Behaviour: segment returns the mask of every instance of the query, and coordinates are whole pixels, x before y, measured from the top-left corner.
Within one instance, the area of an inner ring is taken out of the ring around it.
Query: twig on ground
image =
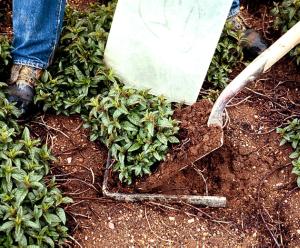
[[[87,146],[88,145],[81,145],[70,149],[64,150],[66,151],[61,151],[57,153],[54,154],[54,156],[66,155],[70,155],[75,153],[76,152],[84,150]]]
[[[92,180],[92,184],[96,183],[95,182],[95,176],[93,171],[91,167],[87,167],[83,165],[79,165],[84,168],[88,171],[91,172]]]
[[[91,219],[91,217],[83,214],[77,213],[71,212],[73,211],[66,211],[66,213],[70,214],[68,215],[73,215],[75,217],[80,217],[88,219]]]
[[[271,171],[265,175],[264,175],[260,181],[257,192],[257,201],[258,209],[259,207],[258,213],[263,222],[265,227],[270,235],[270,236],[274,242],[277,247],[282,247],[283,243],[281,242],[280,244],[278,241],[278,236],[282,241],[282,234],[280,226],[281,224],[279,220],[279,224],[276,224],[276,228],[278,229],[277,225],[278,227],[279,225],[279,232],[276,236],[269,226],[270,224],[271,223],[267,223],[262,212],[263,211],[265,211],[265,207],[264,209],[262,202],[261,204],[261,192],[262,186],[267,178],[271,176],[274,173],[279,170],[281,170],[291,165],[291,163],[288,163],[288,164],[275,168]]]
[[[98,219],[100,222],[101,220],[101,219],[98,213],[89,205],[89,208],[92,212]]]
[[[66,182],[71,181],[78,181],[85,184],[86,185],[93,189],[97,192],[100,193],[100,191],[92,184],[80,179],[76,178],[70,178],[62,179],[64,178],[59,178],[55,180],[59,182],[68,181]]]
[[[69,238],[74,242],[81,248],[83,248],[83,247],[74,237],[70,236],[67,237]]]
[[[77,195],[81,195],[89,191],[90,189],[89,187],[88,189],[78,192],[64,192],[64,194],[71,196]]]
[[[201,170],[196,167],[194,163],[192,163],[192,165],[193,169],[197,172],[198,176],[199,174],[200,176],[203,180],[205,184],[205,195],[209,196],[208,195],[208,188],[207,181],[203,174]]]
[[[205,212],[201,209],[192,205],[187,203],[183,203],[183,204],[196,210],[208,218],[208,220],[211,220],[209,221],[214,222],[220,224],[230,224],[232,223],[228,221],[218,220],[214,219],[213,217]]]
[[[70,137],[62,131],[47,124],[45,122],[42,116],[40,117],[41,121],[42,122],[34,121],[30,121],[33,123],[44,126],[45,127],[50,130],[53,130],[60,133],[67,138],[70,139]]]
[[[109,192],[108,187],[109,167],[111,166],[110,159],[110,155],[109,153],[104,174],[104,178],[102,188],[102,192],[104,196],[114,199],[118,201],[133,202],[154,201],[179,203],[186,202],[191,204],[200,205],[211,207],[226,207],[226,198],[217,196],[209,196],[187,195],[175,195],[153,194],[130,194],[114,192]]]
[[[228,103],[226,107],[230,107],[228,108],[232,107],[235,107],[243,103],[252,97],[253,96],[247,96],[247,97],[243,99],[236,103],[229,104]]]
[[[66,206],[65,209],[73,208],[73,207],[82,204],[80,203],[85,203],[86,201],[85,200],[81,200],[81,201],[76,202],[72,204]],[[67,193],[64,193],[64,195],[67,195]]]

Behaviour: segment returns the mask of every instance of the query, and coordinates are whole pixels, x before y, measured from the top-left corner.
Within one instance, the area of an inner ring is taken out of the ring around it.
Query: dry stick
[[[94,215],[96,215],[96,216],[100,222],[101,220],[101,219],[98,213],[89,205],[89,209],[91,210]]]
[[[187,203],[182,203],[185,205],[194,209],[198,211],[207,217],[210,221],[220,224],[231,224],[231,222],[227,221],[225,221],[213,219],[213,217],[199,208],[196,207],[192,205]]]
[[[66,211],[66,213],[69,213],[67,214],[72,215],[76,217],[81,217],[86,219],[90,219],[92,218],[88,216],[83,214],[75,213],[70,211]]]
[[[192,165],[193,169],[197,172],[198,176],[199,174],[203,180],[205,184],[205,195],[208,196],[208,188],[207,181],[203,174],[201,170],[196,167],[194,163],[192,163]]]
[[[225,109],[225,115],[226,117],[224,125],[223,124],[222,129],[223,129],[228,125],[226,124],[230,123],[230,117],[227,109]]]
[[[48,125],[44,122],[32,121],[32,123],[33,123],[44,126],[45,127],[48,129],[53,130],[60,133],[67,138],[70,139],[70,137],[66,134],[60,130],[58,129]]]
[[[180,203],[184,202],[195,205],[199,205],[211,207],[226,207],[226,197],[211,196],[207,196],[185,195],[175,195],[153,194],[132,194],[118,193],[110,192],[107,185],[108,183],[108,179],[109,169],[112,164],[110,164],[110,152],[108,155],[104,177],[102,188],[102,192],[104,196],[114,199],[118,201],[133,202],[150,201],[171,202],[176,203]]]
[[[251,98],[253,96],[247,96],[247,97],[236,103],[231,104],[227,104],[227,107],[235,107],[241,104]]]
[[[78,125],[79,126],[74,129],[70,130],[70,131],[74,132],[77,131],[82,127],[83,123],[84,122],[82,122]]]
[[[82,203],[83,203],[87,202],[85,200],[81,200],[81,201],[76,202],[70,205],[68,205],[64,208],[65,210],[73,207]],[[64,193],[65,196],[67,193]]]
[[[281,85],[287,83],[300,83],[300,81],[292,80],[285,80],[281,81],[281,79],[278,84],[273,88],[276,89],[277,88]]]
[[[73,148],[65,150],[66,151],[61,151],[57,153],[54,154],[54,156],[66,155],[70,155],[78,151],[84,150],[86,147],[87,146],[80,146]]]
[[[76,178],[69,178],[65,179],[57,179],[55,180],[59,182],[60,180],[61,182],[64,181],[78,181],[85,184],[96,191],[96,192],[100,193],[100,191],[92,184],[80,179]]]
[[[261,180],[258,188],[257,195],[257,201],[259,206],[262,206],[262,204],[260,204],[260,194],[262,186],[263,185],[265,180],[278,170],[281,170],[291,165],[291,163],[288,163],[288,164],[278,167],[274,169],[270,172],[265,175]],[[271,237],[275,243],[277,247],[281,247],[281,246],[278,241],[271,229],[269,228],[268,224],[265,220],[263,215],[261,211],[263,210],[261,208],[259,211],[259,214],[263,222],[269,233]]]
[[[88,189],[78,192],[79,191],[75,192],[64,192],[64,194],[72,196],[71,195],[73,196],[74,195],[81,195],[85,193],[91,189],[89,187]]]
[[[154,232],[149,222],[147,215],[146,206],[145,207],[145,211],[144,211],[145,213],[145,217],[146,219],[150,230],[156,237],[165,242],[173,243],[175,242],[171,240],[167,240],[161,237]]]
[[[73,241],[81,248],[83,248],[83,247],[74,237],[70,236],[67,237],[69,238]]]
[[[75,199],[80,200],[95,201],[97,201],[105,203],[110,202],[114,202],[113,200],[108,198],[102,197],[101,198],[95,197],[72,197],[73,201]]]
[[[300,115],[300,113],[298,112],[293,111],[289,109],[289,108],[282,105],[278,103],[273,101],[273,99],[269,96],[256,91],[251,89],[247,87],[244,88],[255,94],[268,99],[270,101],[277,106],[278,106],[283,109],[290,112],[295,114]]]
[[[79,165],[84,168],[88,171],[91,172],[92,178],[92,184],[96,183],[95,182],[95,176],[93,171],[91,167],[87,167],[83,165]]]

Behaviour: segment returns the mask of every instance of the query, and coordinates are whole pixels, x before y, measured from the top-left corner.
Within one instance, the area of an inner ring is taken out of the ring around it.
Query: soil
[[[52,167],[53,173],[61,184],[61,188],[65,194],[74,197],[75,203],[67,208],[69,219],[69,226],[75,239],[84,247],[216,247],[277,247],[276,242],[284,247],[300,247],[299,201],[300,195],[295,183],[295,177],[290,173],[291,167],[288,156],[291,151],[289,146],[279,147],[280,136],[272,129],[285,122],[284,119],[300,112],[299,103],[299,84],[300,78],[293,63],[286,68],[289,58],[279,64],[235,98],[228,109],[230,120],[224,131],[224,144],[221,148],[183,170],[179,171],[177,175],[154,191],[156,193],[171,194],[213,195],[227,196],[228,206],[223,209],[199,208],[184,204],[178,205],[152,202],[135,204],[118,202],[102,197],[101,188],[107,155],[107,150],[100,144],[96,144],[88,140],[88,131],[81,128],[82,122],[80,118],[75,116],[69,117],[48,115],[44,118],[40,117],[30,124],[37,135],[50,145],[58,160]]]
[[[167,181],[174,177],[178,172],[220,147],[223,143],[223,131],[217,127],[207,127],[207,121],[213,105],[209,100],[201,100],[193,105],[183,108],[175,110],[174,116],[180,123],[180,131],[178,136],[181,141],[179,145],[172,147],[170,151],[166,156],[166,160],[159,165],[157,170],[153,172],[153,174],[141,182],[137,182],[136,187],[137,191],[145,192],[153,190],[162,185]]]
[[[107,150],[103,145],[88,141],[88,131],[82,128],[82,120],[77,116],[70,117],[49,115],[41,116],[29,123],[32,132],[50,146],[57,160],[52,166],[52,175],[55,175],[64,194],[73,197],[74,203],[66,208],[69,228],[76,242],[74,247],[225,247],[300,247],[300,192],[296,186],[295,178],[291,173],[290,155],[292,149],[288,146],[279,146],[280,136],[275,132],[275,128],[284,124],[290,119],[300,115],[299,71],[291,59],[287,57],[272,68],[267,74],[263,75],[235,98],[227,109],[229,118],[224,131],[224,145],[214,152],[195,162],[189,156],[186,162],[187,166],[153,192],[166,194],[218,195],[227,197],[228,203],[227,207],[222,209],[201,208],[184,204],[172,204],[150,202],[140,203],[131,203],[117,202],[103,197],[101,190],[104,170],[107,158]],[[180,153],[191,152],[190,143],[198,141],[197,130],[200,129],[203,117],[198,124],[185,109],[177,111],[177,118],[183,120],[181,125],[188,130],[181,133],[182,145],[190,135],[190,142],[183,146]],[[261,22],[255,21],[251,12],[244,8],[244,13],[250,26],[261,31],[268,37],[268,32]],[[175,157],[175,153],[170,152],[170,158]],[[238,73],[238,69],[232,76]]]

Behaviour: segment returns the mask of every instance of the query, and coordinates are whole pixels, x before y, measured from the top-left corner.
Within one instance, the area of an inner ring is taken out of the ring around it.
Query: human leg
[[[55,48],[58,42],[62,27],[64,12],[66,1],[64,0],[45,0],[41,1],[31,0],[13,0],[13,29],[14,33],[12,54],[13,62],[13,66],[11,72],[11,78],[9,82],[8,94],[9,94],[9,102],[16,102],[16,106],[20,109],[23,115],[27,114],[32,106],[34,94],[34,85],[41,75],[43,69],[47,68],[51,62]]]
[[[233,0],[233,2],[228,16],[229,18],[234,16],[237,15],[240,9],[240,1],[238,0]]]
[[[13,30],[14,34],[12,55],[14,64],[27,65],[36,68],[42,69],[46,68],[49,64],[53,55],[56,44],[57,45],[61,31],[63,20],[65,5],[65,0],[45,0],[41,1],[31,0],[13,0]]]

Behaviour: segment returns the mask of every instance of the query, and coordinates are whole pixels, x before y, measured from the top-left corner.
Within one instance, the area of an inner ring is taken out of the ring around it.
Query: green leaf
[[[74,202],[72,198],[68,197],[64,197],[62,201],[63,204],[70,204]]]
[[[28,189],[23,188],[19,188],[19,190],[18,188],[15,194],[16,202],[16,206],[19,207],[24,200],[28,193]]]
[[[166,145],[168,144],[168,140],[164,134],[160,133],[158,133],[157,136],[158,140],[162,143]]]
[[[26,127],[25,127],[22,135],[22,139],[26,141],[30,140],[30,133],[28,128]]]
[[[134,143],[128,150],[128,152],[132,152],[137,150],[140,149],[141,145],[140,143]]]
[[[126,131],[130,131],[137,132],[138,130],[136,126],[131,123],[127,121],[123,122],[121,125]]]
[[[154,136],[154,124],[151,122],[147,122],[146,125],[147,130],[149,135],[152,137]]]
[[[54,248],[55,246],[55,245],[53,241],[50,237],[46,236],[43,236],[44,243],[45,241],[49,246],[50,244],[50,247]]]
[[[58,208],[57,207],[56,212],[57,215],[65,226],[66,223],[66,217],[64,209],[60,208]]]
[[[168,137],[169,142],[172,143],[180,143],[179,139],[178,138],[174,136],[169,136],[171,137]]]
[[[46,213],[43,215],[45,219],[50,225],[54,223],[60,223],[61,221],[61,220],[57,215],[49,213]]]
[[[14,221],[10,221],[6,222],[4,224],[0,225],[0,231],[6,232],[10,232],[14,227],[15,225]]]
[[[41,227],[39,222],[37,222],[39,221],[35,222],[29,220],[25,220],[27,221],[24,221],[24,224],[28,227],[32,228],[36,230],[39,230]]]
[[[116,109],[113,114],[113,119],[118,119],[118,117],[120,117],[123,113],[123,111],[119,109]]]
[[[23,236],[23,232],[24,234],[22,227],[21,229],[21,225],[16,225],[15,228],[15,238],[18,243],[22,238]]]
[[[173,125],[172,121],[171,121],[166,118],[161,118],[163,119],[159,119],[158,122],[158,126],[165,128],[172,128],[173,126]]]
[[[296,152],[291,153],[289,157],[293,159],[300,157],[299,156],[299,152],[295,151]]]

